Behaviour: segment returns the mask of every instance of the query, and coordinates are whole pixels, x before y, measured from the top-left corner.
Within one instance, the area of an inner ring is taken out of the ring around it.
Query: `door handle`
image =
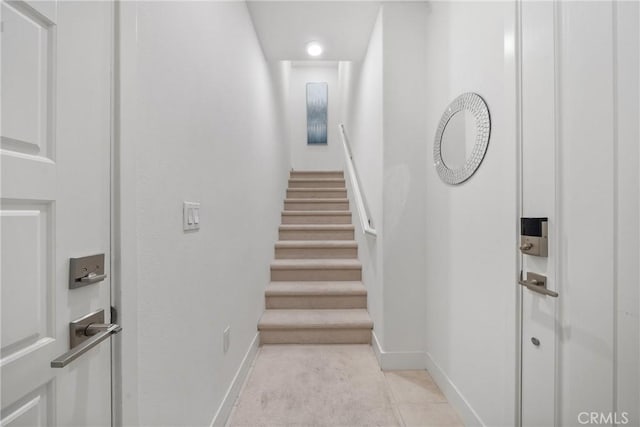
[[[521,270],[520,277],[518,283],[523,286],[534,292],[553,297],[558,297],[559,294],[557,292],[550,290],[546,287],[546,277],[535,273],[528,272],[526,281],[523,279]]]
[[[104,310],[101,309],[88,314],[69,323],[70,350],[52,361],[51,368],[60,368],[64,367],[112,335],[119,333],[123,328],[116,324],[108,324],[104,323]]]
[[[102,324],[98,327],[104,330],[93,335],[88,339],[52,361],[51,362],[51,368],[63,368],[76,359],[94,347],[114,334],[116,334],[122,331],[122,327],[116,324],[112,324],[106,325]],[[91,324],[87,328],[87,332],[96,330],[98,328],[92,328]]]

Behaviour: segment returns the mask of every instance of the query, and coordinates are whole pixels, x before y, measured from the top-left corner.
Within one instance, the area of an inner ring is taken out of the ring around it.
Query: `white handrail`
[[[373,236],[377,236],[377,233],[373,225],[373,221],[367,208],[360,186],[360,184],[353,159],[352,151],[351,151],[343,124],[341,123],[339,127],[344,149],[348,175],[350,180],[355,202],[363,232]]]

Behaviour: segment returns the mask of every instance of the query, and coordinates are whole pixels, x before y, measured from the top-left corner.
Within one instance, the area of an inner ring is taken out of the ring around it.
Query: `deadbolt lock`
[[[79,258],[71,258],[69,266],[69,289],[74,289],[100,282],[105,280],[107,276],[104,271],[105,263],[105,254],[98,254]]]
[[[521,234],[520,249],[523,254],[535,256],[546,257],[548,256],[548,218],[521,218]]]

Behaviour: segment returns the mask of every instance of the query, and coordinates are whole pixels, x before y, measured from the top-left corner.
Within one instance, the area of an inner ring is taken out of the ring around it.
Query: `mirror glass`
[[[443,162],[445,166],[451,169],[457,169],[462,168],[465,164],[467,159],[471,154],[474,148],[476,137],[476,120],[472,112],[465,110],[461,110],[454,114],[447,123],[443,133],[441,145],[441,153]]]

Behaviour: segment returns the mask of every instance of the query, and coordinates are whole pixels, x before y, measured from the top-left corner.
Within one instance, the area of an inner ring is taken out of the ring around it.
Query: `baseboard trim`
[[[375,331],[372,331],[372,346],[376,357],[378,361],[379,366],[383,369],[382,364],[382,355],[383,351],[380,344],[378,339],[375,333]]]
[[[467,401],[460,391],[446,374],[440,367],[431,357],[427,351],[425,359],[426,368],[434,380],[449,402],[455,409],[461,418],[465,426],[485,426],[485,424]]]
[[[211,427],[224,426],[226,423],[247,376],[257,353],[260,340],[258,331],[252,341],[228,389],[219,407],[210,424]]]
[[[388,352],[383,349],[374,331],[372,333],[372,346],[381,369],[384,370],[403,370],[426,369],[425,358],[425,352]]]

